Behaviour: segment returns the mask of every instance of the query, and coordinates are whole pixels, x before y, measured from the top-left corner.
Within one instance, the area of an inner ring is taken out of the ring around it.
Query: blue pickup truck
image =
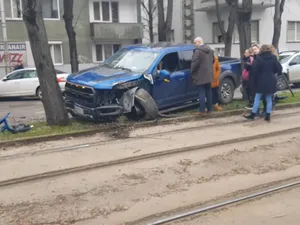
[[[130,118],[147,119],[154,119],[158,117],[161,112],[171,111],[180,107],[186,107],[192,104],[197,104],[198,94],[197,87],[193,85],[191,77],[190,69],[194,46],[190,44],[158,43],[154,44],[141,44],[124,47],[103,63],[101,65],[87,69],[71,75],[67,78],[65,89],[65,102],[67,111],[73,116],[84,117],[93,120],[113,119],[118,117],[124,115]],[[221,68],[219,100],[224,104],[230,103],[233,99],[234,91],[240,84],[241,69],[240,60],[231,58],[220,57]]]

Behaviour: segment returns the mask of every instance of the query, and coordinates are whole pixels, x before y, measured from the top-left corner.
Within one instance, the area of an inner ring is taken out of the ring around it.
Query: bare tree
[[[69,120],[64,104],[61,91],[57,81],[56,73],[54,67],[50,52],[47,35],[45,27],[44,20],[42,14],[42,1],[38,0],[23,0],[23,19],[25,23],[27,30],[32,52],[40,84],[40,87],[43,95],[42,100],[44,107],[46,115],[47,124],[51,126],[55,125],[59,125],[63,126],[69,124]]]
[[[279,42],[281,33],[281,26],[282,24],[281,17],[284,10],[284,8],[285,0],[275,0],[275,11],[273,19],[274,24],[274,28],[272,41],[272,45],[278,50],[279,46]]]
[[[63,1],[64,9],[64,13],[63,17],[65,22],[65,28],[68,36],[69,42],[70,59],[71,69],[72,73],[77,72],[79,69],[79,64],[77,50],[76,39],[76,35],[75,30],[73,24],[73,17],[74,19],[73,12],[74,0],[65,0]]]
[[[239,0],[226,0],[226,2],[229,8],[228,24],[227,31],[225,29],[224,25],[222,21],[219,4],[219,0],[215,0],[216,4],[216,11],[218,22],[223,39],[225,47],[225,56],[231,56],[232,42],[234,29],[236,22],[236,9],[238,1]]]
[[[244,54],[244,51],[251,46],[251,20],[253,3],[252,0],[242,0],[242,4],[238,4],[236,14],[237,12],[237,20],[236,18],[238,30],[240,46],[240,54],[241,58]]]
[[[167,7],[167,14],[165,18],[165,15],[164,0],[159,0],[158,2],[157,0],[158,14],[158,37],[159,41],[171,41],[171,31],[172,27],[173,11],[173,0],[168,0]]]
[[[145,2],[140,0],[141,5],[144,12],[146,14],[144,18],[143,16],[143,19],[146,23],[146,25],[144,25],[144,29],[149,33],[150,42],[153,43],[154,41],[154,25],[155,13],[157,9],[157,8],[156,4],[154,0],[148,0],[148,4],[145,4]]]

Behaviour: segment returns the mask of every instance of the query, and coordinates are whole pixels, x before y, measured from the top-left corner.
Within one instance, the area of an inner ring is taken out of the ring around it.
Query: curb
[[[133,123],[114,124],[110,125],[104,125],[100,128],[76,132],[55,135],[34,137],[0,142],[0,145],[2,148],[27,144],[31,144],[49,141],[59,140],[71,137],[82,137],[91,135],[99,133],[111,132],[115,132],[116,130],[123,129],[128,129],[128,130],[136,128],[150,127],[154,126],[163,125],[167,125],[173,123],[186,122],[195,120],[203,120],[209,118],[219,118],[231,116],[240,115],[246,112],[246,109],[238,109],[236,110],[231,110],[222,112],[212,113],[211,115],[207,116],[200,117],[192,115],[182,116],[153,121],[148,121]],[[295,103],[288,103],[279,105],[274,108],[277,110],[281,110],[291,108],[295,108],[300,106],[300,101]]]

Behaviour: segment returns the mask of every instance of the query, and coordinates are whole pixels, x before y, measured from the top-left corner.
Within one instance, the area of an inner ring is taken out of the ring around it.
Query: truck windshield
[[[104,66],[106,66],[112,68],[117,68],[134,72],[142,73],[149,69],[155,60],[159,55],[159,52],[142,51],[134,49],[130,50],[131,49],[123,49],[114,54],[114,55],[104,62]]]

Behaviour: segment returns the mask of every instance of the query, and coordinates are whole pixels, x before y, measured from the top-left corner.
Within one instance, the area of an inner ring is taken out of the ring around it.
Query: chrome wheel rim
[[[221,95],[223,99],[226,99],[230,98],[232,93],[231,94],[231,89],[229,84],[228,83],[224,83],[221,88]]]

